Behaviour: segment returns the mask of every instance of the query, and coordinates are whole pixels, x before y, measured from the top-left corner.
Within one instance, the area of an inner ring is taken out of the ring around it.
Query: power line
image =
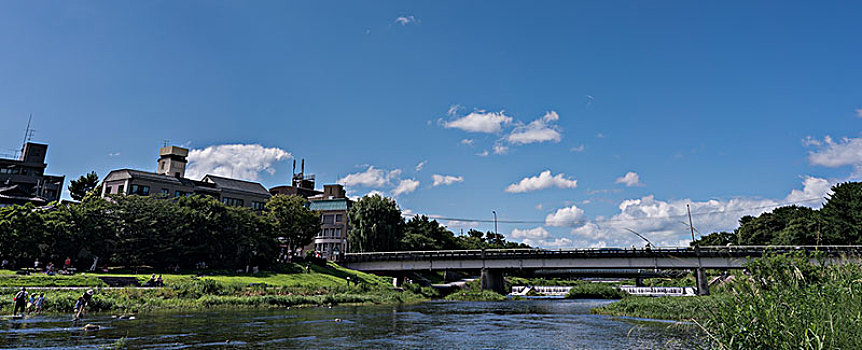
[[[773,208],[802,203],[811,202],[817,200],[823,200],[822,196],[794,201],[779,203],[772,205],[755,207],[741,208],[730,210],[719,210],[699,212],[692,212],[691,216],[698,216],[739,212]],[[612,219],[595,221],[585,220],[574,221],[566,224],[565,226],[580,226],[591,222],[601,224],[625,223],[638,221],[659,220],[678,218],[687,218],[689,214],[681,214],[677,215],[671,215],[656,217],[641,217],[622,219]],[[485,223],[494,223],[493,219],[458,218],[454,217],[448,217],[431,214],[409,213],[402,213],[403,217],[426,216],[431,219],[440,220],[468,222]],[[498,223],[519,224],[545,224],[547,221],[527,220],[497,220]]]

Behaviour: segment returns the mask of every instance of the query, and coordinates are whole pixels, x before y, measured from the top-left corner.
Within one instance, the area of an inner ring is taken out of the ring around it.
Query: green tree
[[[457,247],[453,233],[440,224],[435,220],[431,220],[425,215],[420,216],[416,215],[405,223],[404,228],[404,234],[401,240],[401,249],[408,250],[433,250],[456,249]]]
[[[858,244],[862,243],[862,182],[848,182],[838,184],[832,187],[832,193],[821,210],[822,216],[827,227],[824,232],[828,239],[826,244]]]
[[[376,194],[372,196],[365,196],[357,201],[348,212],[348,216],[351,227],[348,236],[348,243],[350,251],[357,252],[391,251],[398,249],[403,235],[403,220],[401,216],[401,211],[394,200]]]
[[[275,234],[283,239],[287,242],[290,252],[294,254],[296,250],[305,246],[312,242],[314,237],[320,230],[321,225],[320,212],[309,210],[306,205],[308,201],[302,197],[294,195],[287,196],[283,195],[276,195],[267,202],[266,207],[269,217],[273,225]]]
[[[98,176],[95,171],[91,171],[75,180],[71,180],[67,188],[68,188],[71,197],[75,200],[82,200],[86,194],[96,188],[99,184],[99,180]]]

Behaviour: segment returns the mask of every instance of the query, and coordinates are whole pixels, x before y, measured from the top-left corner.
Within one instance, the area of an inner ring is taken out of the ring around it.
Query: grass
[[[699,297],[647,297],[627,296],[620,301],[592,310],[592,313],[694,322],[703,332],[705,342],[714,348],[727,349],[862,349],[862,266],[857,263],[847,263],[840,265],[812,264],[807,256],[800,254],[764,257],[748,265],[751,275],[737,275],[733,281],[719,288],[711,288],[712,295]]]
[[[211,271],[206,274],[206,278],[229,284],[239,284],[243,285],[258,284],[265,284],[271,286],[310,287],[329,287],[346,286],[346,278],[350,277],[352,282],[386,284],[391,284],[391,279],[344,268],[334,263],[330,263],[326,266],[310,265],[309,273],[305,273],[304,267],[297,264],[286,264],[278,267],[280,272],[261,272],[254,275],[230,273],[222,271]],[[149,280],[152,274],[161,275],[166,284],[182,283],[197,278],[196,274],[192,272],[182,273],[161,273],[157,271],[147,271],[139,273],[94,273],[86,272],[71,276],[48,276],[44,274],[34,274],[30,276],[17,275],[12,271],[0,270],[0,287],[53,287],[74,286],[89,287],[106,286],[98,277],[135,277],[142,284]]]
[[[481,291],[463,290],[465,291],[459,291],[452,294],[446,296],[444,300],[459,301],[501,301],[506,300],[506,297],[498,293],[489,290]]]
[[[105,283],[94,276],[74,275],[76,276],[50,276],[43,274],[34,274],[29,276],[10,274],[3,274],[0,270],[0,287],[70,287],[76,286],[87,287],[92,287],[105,286]]]
[[[727,305],[731,298],[727,295],[720,294],[700,297],[657,297],[635,296],[625,296],[621,301],[591,310],[593,314],[598,314],[668,320],[685,321],[696,320],[703,321],[712,316],[716,311]]]
[[[571,290],[567,293],[566,298],[571,299],[622,299],[626,294],[610,285],[605,283],[579,283],[581,284],[574,285]]]
[[[251,275],[211,272],[208,276],[197,277],[193,274],[161,274],[167,287],[152,289],[125,288],[121,289],[99,289],[91,302],[90,311],[113,311],[134,312],[147,310],[225,307],[230,308],[260,308],[354,304],[406,303],[420,301],[436,295],[436,290],[412,285],[403,292],[393,290],[390,279],[352,270],[331,263],[326,266],[311,265],[307,274],[304,267],[295,264],[279,266],[279,272],[263,272]],[[44,275],[22,276],[0,276],[0,281],[6,281],[7,285],[0,285],[0,293],[10,296],[0,298],[0,307],[12,309],[11,297],[21,285],[34,287],[75,286],[101,286],[100,276],[135,277],[143,283],[150,278],[151,272],[138,274],[120,273],[84,273],[74,276],[48,276]],[[83,291],[77,290],[47,290],[44,310],[50,312],[71,312],[75,302]],[[351,281],[351,286],[347,287],[347,276]]]

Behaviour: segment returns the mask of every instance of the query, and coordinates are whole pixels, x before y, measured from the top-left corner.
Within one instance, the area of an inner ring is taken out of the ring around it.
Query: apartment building
[[[37,205],[44,205],[50,202],[59,200],[61,195],[64,183],[64,176],[45,175],[44,172],[47,167],[45,162],[48,145],[30,142],[25,142],[18,159],[0,158],[0,206],[30,203]]]

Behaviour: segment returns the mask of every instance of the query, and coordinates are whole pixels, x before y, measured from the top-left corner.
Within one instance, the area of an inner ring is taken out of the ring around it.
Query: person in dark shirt
[[[87,290],[77,301],[75,307],[75,319],[79,319],[83,318],[86,314],[86,309],[94,293],[93,290]]]

